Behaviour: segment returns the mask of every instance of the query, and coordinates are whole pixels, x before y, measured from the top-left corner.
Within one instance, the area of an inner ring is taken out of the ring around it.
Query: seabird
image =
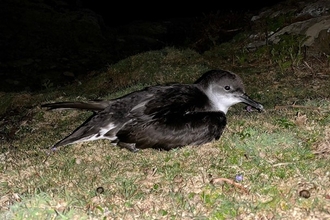
[[[52,151],[60,147],[80,142],[102,139],[106,139],[110,140],[112,144],[122,147],[134,152],[140,149],[151,148],[166,150],[191,145],[198,146],[219,139],[223,132],[226,125],[226,113],[231,106],[238,103],[243,103],[261,111],[264,109],[262,105],[249,97],[245,92],[243,82],[239,76],[231,72],[219,69],[206,72],[193,84],[182,84],[160,85],[148,87],[131,93],[116,99],[101,101],[85,102],[64,102],[43,104],[42,107],[47,107],[48,110],[55,109],[65,109],[69,108],[91,110],[95,113],[68,136],[61,140],[51,147]]]

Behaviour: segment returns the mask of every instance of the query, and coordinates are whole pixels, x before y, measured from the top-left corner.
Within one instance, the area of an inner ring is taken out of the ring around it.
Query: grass
[[[110,66],[107,71],[75,84],[60,89],[50,88],[37,94],[2,94],[0,98],[8,104],[0,107],[5,114],[1,121],[0,192],[0,219],[6,219],[274,219],[325,219],[330,217],[330,190],[329,175],[330,133],[329,68],[323,60],[316,61],[307,59],[286,69],[261,54],[244,54],[244,60],[239,55],[225,58],[211,51],[222,51],[221,45],[202,55],[190,50],[180,50],[171,48],[135,55]],[[243,111],[243,105],[239,104],[231,108],[227,115],[229,124],[220,140],[200,147],[189,146],[167,152],[148,149],[134,153],[113,146],[105,140],[77,144],[64,148],[49,156],[47,148],[68,134],[90,116],[90,112],[72,111],[46,111],[40,108],[40,103],[58,101],[115,98],[148,85],[175,81],[189,83],[193,81],[202,73],[211,68],[223,68],[233,70],[242,76],[248,94],[265,105],[267,112],[260,113]],[[235,181],[236,175],[242,175],[242,181]],[[264,60],[255,61],[255,56],[264,57]],[[313,73],[307,65],[313,63]],[[304,197],[302,192],[311,194]],[[100,186],[105,190],[100,194]]]

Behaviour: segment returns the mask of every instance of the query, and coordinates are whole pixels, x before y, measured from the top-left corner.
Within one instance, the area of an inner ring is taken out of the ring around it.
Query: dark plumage
[[[222,70],[212,70],[205,73],[193,84],[178,84],[148,87],[142,90],[134,92],[119,98],[107,101],[101,101],[85,103],[79,102],[67,102],[45,104],[41,106],[51,109],[64,108],[71,108],[92,110],[96,113],[86,121],[71,134],[54,145],[52,149],[75,143],[100,139],[109,139],[112,143],[136,152],[138,149],[151,148],[162,149],[167,150],[188,145],[200,145],[215,140],[219,139],[226,125],[226,114],[229,107],[240,102],[242,102],[259,110],[263,110],[263,106],[248,97],[245,93],[244,87],[241,79],[237,74]]]

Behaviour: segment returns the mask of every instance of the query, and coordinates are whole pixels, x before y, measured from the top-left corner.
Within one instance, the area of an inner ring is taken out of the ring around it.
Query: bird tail
[[[49,109],[47,110],[60,109],[79,109],[83,110],[100,111],[104,110],[107,106],[111,104],[111,101],[93,101],[89,102],[64,102],[52,103],[42,104],[41,107],[45,107]]]

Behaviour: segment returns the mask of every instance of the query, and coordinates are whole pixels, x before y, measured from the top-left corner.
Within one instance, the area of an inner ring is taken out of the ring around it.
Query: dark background
[[[278,0],[246,0],[240,1],[234,0],[224,1],[220,0],[208,1],[191,1],[187,2],[179,1],[150,1],[146,2],[136,1],[132,2],[128,1],[119,1],[114,3],[110,3],[107,1],[98,0],[94,1],[84,0],[79,1],[73,1],[79,6],[88,8],[103,16],[104,21],[110,26],[113,26],[125,24],[135,20],[144,20],[155,21],[173,18],[201,16],[210,12],[234,10],[235,11],[252,11],[271,6],[282,1]]]
[[[180,48],[190,48],[200,53],[209,50],[213,45],[228,41],[240,31],[248,28],[251,17],[258,14],[262,8],[271,6],[279,2],[278,0],[262,1],[191,1],[187,3],[176,1],[156,1],[140,2],[120,1],[116,2],[95,0],[0,0],[0,91],[6,92],[29,91],[33,92],[51,87],[55,88],[84,79],[92,72],[106,70],[107,66],[127,57],[139,53],[150,50],[156,50],[169,46]],[[217,43],[211,40],[210,36],[217,39]]]

